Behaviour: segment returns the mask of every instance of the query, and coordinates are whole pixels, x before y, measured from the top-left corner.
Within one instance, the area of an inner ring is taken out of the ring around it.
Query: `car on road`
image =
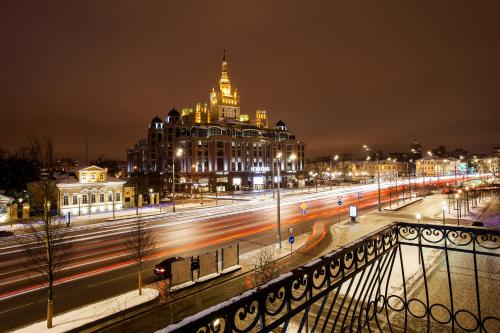
[[[183,260],[183,258],[178,256],[174,256],[176,257],[170,257],[157,264],[154,269],[154,274],[159,276],[163,278],[170,278],[171,276],[171,265],[173,262]]]

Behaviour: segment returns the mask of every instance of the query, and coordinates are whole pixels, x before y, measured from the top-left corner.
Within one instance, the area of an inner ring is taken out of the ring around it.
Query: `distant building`
[[[50,191],[49,200],[52,202],[51,209],[57,209],[64,214],[70,212],[74,215],[82,215],[95,212],[111,211],[121,209],[124,205],[123,193],[125,181],[116,179],[108,176],[106,169],[94,166],[78,169],[74,177],[69,177],[59,178],[50,181]],[[28,191],[33,207],[40,209],[43,204],[43,194],[40,187],[40,182],[28,183]],[[125,205],[132,206],[133,204],[129,197]]]
[[[268,128],[268,123],[267,112],[264,110],[257,110],[256,113],[255,122],[255,126],[259,128]]]
[[[240,97],[236,89],[232,87],[228,72],[228,66],[224,53],[219,89],[213,88],[210,94],[210,110],[205,103],[198,103],[194,109],[186,108],[180,113],[173,108],[164,121],[156,116],[149,125],[147,138],[139,140],[133,148],[128,150],[128,172],[152,172],[165,173],[167,179],[172,171],[173,162],[178,178],[175,182],[185,188],[196,189],[204,191],[217,189],[221,191],[249,188],[263,188],[271,185],[273,169],[277,168],[276,154],[282,152],[281,171],[283,184],[294,184],[302,176],[305,166],[305,158],[304,143],[297,140],[294,134],[289,131],[283,121],[278,121],[275,127],[268,127],[268,113],[264,110],[257,110],[253,121],[248,114],[240,113]],[[176,157],[176,152],[180,147],[183,151],[181,156]]]
[[[453,175],[456,173],[460,173],[465,172],[467,168],[467,164],[459,159],[457,159],[450,157],[430,156],[426,156],[416,161],[416,172],[417,176],[446,176]]]
[[[498,174],[500,165],[499,166],[500,161],[500,157],[491,156],[489,157],[477,158],[473,158],[469,160],[469,171],[475,173],[477,172],[482,173],[487,173]]]
[[[411,171],[409,168],[409,164],[401,161],[385,160],[380,160],[378,164],[377,161],[370,160],[370,161],[348,161],[341,163],[342,169],[341,171],[344,177],[355,178],[367,177],[376,178],[380,173],[380,177],[387,180],[399,177],[406,176]]]
[[[12,213],[17,214],[17,206],[15,206],[13,213],[11,207],[15,201],[14,198],[9,197],[2,194],[0,194],[0,223],[8,222],[11,221],[12,217],[11,218]]]
[[[500,146],[495,146],[497,147],[493,147],[492,152],[493,157],[500,157]]]

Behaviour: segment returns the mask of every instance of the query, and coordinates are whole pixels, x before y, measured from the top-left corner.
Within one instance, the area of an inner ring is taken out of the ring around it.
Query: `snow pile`
[[[41,321],[15,331],[20,333],[57,332],[65,332],[106,317],[119,312],[147,302],[154,299],[159,295],[158,289],[143,288],[143,296],[139,296],[137,289],[124,294],[95,303],[58,315],[53,318],[53,328],[49,329],[46,326],[46,321]]]

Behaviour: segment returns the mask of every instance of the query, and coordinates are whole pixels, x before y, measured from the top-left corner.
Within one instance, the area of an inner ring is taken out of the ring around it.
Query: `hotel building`
[[[215,190],[222,191],[248,189],[258,189],[272,186],[273,173],[279,165],[280,169],[282,186],[291,186],[295,184],[303,184],[305,163],[304,143],[297,140],[294,134],[290,132],[283,121],[279,120],[273,128],[269,127],[268,113],[264,110],[257,110],[253,119],[247,114],[241,113],[239,92],[231,85],[228,70],[228,65],[224,53],[218,89],[212,88],[209,97],[209,103],[199,103],[193,108],[183,108],[180,113],[174,109],[169,112],[165,120],[158,117],[153,118],[149,125],[147,138],[139,140],[133,148],[128,150],[128,172],[158,172],[170,177],[174,162],[177,180],[183,189],[196,188],[201,191]],[[280,160],[276,159],[278,152],[282,153]],[[183,151],[179,155],[175,154],[179,150]]]

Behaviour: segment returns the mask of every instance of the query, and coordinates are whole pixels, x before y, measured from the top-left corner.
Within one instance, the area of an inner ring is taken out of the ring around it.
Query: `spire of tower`
[[[231,94],[231,86],[229,77],[228,72],[228,65],[226,61],[226,51],[224,48],[223,53],[223,57],[221,74],[221,78],[219,82],[221,91],[224,96],[230,96]]]

